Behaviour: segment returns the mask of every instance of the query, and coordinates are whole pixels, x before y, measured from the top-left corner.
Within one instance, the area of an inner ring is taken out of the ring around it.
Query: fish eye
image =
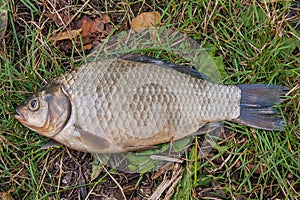
[[[37,111],[35,110],[39,109],[39,101],[35,98],[31,100],[30,100],[28,104],[28,108],[33,111]]]

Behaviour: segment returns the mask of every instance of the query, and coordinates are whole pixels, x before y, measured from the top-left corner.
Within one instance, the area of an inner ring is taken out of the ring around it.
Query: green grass
[[[220,140],[208,159],[197,155],[199,146],[195,143],[185,155],[187,160],[183,177],[175,192],[175,198],[179,199],[205,198],[203,199],[232,197],[237,198],[266,199],[266,198],[293,199],[300,198],[300,114],[300,33],[294,22],[300,21],[299,12],[293,20],[285,17],[297,4],[290,1],[285,1],[266,3],[262,1],[228,1],[222,0],[216,1],[188,1],[172,0],[168,3],[164,3],[136,1],[129,4],[113,4],[105,1],[101,9],[111,15],[117,16],[113,20],[114,26],[125,31],[130,19],[145,11],[155,10],[161,12],[163,26],[173,28],[186,34],[200,43],[205,43],[215,49],[215,56],[222,58],[227,75],[223,80],[225,84],[250,83],[268,83],[284,85],[293,90],[278,109],[288,125],[283,132],[257,130],[226,122],[227,131],[233,136]],[[0,54],[0,192],[5,192],[12,188],[15,199],[38,199],[59,198],[64,194],[79,194],[79,185],[87,185],[94,190],[101,181],[80,183],[76,179],[65,185],[61,181],[69,173],[80,173],[78,169],[72,168],[66,171],[68,166],[73,166],[72,162],[84,166],[83,159],[91,160],[87,155],[62,148],[41,151],[39,149],[47,139],[20,125],[14,118],[15,108],[48,80],[68,69],[79,64],[82,57],[73,52],[70,56],[64,55],[46,39],[56,26],[53,22],[46,21],[42,11],[47,10],[43,4],[29,1],[23,1],[11,6],[7,36],[2,44]],[[96,2],[83,8],[84,13],[92,13],[97,12],[90,7],[100,7]],[[175,62],[173,54],[165,54],[164,58]],[[74,15],[83,3],[70,9]]]

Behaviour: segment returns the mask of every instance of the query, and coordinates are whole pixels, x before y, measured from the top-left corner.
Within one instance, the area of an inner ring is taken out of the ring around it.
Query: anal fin
[[[131,151],[129,152],[136,151],[141,151],[146,150],[159,148],[157,146],[153,146],[149,145],[150,146],[132,146],[124,147],[123,149],[126,151]]]
[[[201,135],[203,134],[212,132],[219,128],[222,128],[223,127],[223,123],[221,122],[210,122],[206,124],[198,129],[194,134],[195,135]]]

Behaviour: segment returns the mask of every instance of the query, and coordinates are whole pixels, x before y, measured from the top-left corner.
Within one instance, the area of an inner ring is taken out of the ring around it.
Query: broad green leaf
[[[187,145],[191,142],[192,138],[190,137],[186,137],[180,140],[175,141],[173,146],[173,150],[176,152],[180,152],[181,151],[186,147],[187,147]]]

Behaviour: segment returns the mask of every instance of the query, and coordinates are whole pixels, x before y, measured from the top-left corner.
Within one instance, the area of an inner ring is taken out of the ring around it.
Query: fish
[[[178,140],[196,134],[202,134],[216,129],[224,120],[259,129],[283,131],[285,123],[273,106],[282,102],[288,90],[285,86],[270,84],[247,84],[227,85],[211,82],[209,78],[195,69],[146,56],[136,55],[126,55],[121,57],[99,60],[81,65],[56,77],[43,87],[35,94],[17,108],[15,118],[23,125],[37,133],[52,139],[72,149],[97,154],[106,154],[133,151],[138,151],[155,148],[160,144]]]

